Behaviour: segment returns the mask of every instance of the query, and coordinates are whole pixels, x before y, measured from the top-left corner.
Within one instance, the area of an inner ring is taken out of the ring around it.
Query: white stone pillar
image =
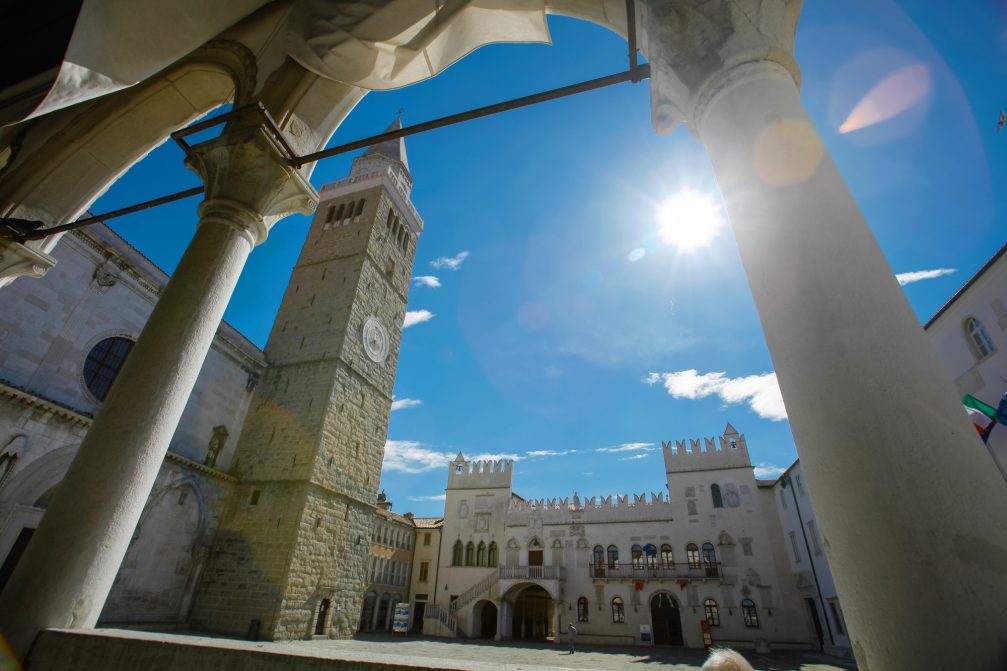
[[[178,422],[247,257],[254,245],[264,240],[271,225],[292,212],[310,213],[317,203],[317,193],[298,172],[287,165],[283,149],[254,117],[232,122],[221,138],[193,147],[186,164],[204,179],[208,193],[199,210],[200,224],[100,410],[0,600],[0,630],[16,655],[23,658],[36,634],[43,628],[86,628],[94,626],[129,543]]]
[[[864,669],[1003,669],[1007,663],[1007,630],[1002,623],[1007,594],[1007,490],[988,452],[980,444],[944,371],[864,219],[801,104],[796,83],[800,78],[790,53],[800,3],[747,0],[694,6],[672,0],[644,0],[654,91],[653,112],[660,131],[684,117],[709,150],[769,346],[858,661]]]

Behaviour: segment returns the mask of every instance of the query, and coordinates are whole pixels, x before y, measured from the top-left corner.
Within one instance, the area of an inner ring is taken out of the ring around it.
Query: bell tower
[[[265,639],[303,639],[317,632],[340,638],[353,636],[359,616],[376,492],[380,476],[398,354],[417,239],[424,224],[409,199],[412,183],[403,141],[396,138],[373,146],[354,161],[349,177],[321,187],[320,203],[284,296],[265,351],[269,365],[257,389],[237,447],[234,475],[239,478],[215,539],[190,621],[195,628],[244,636],[255,630]],[[387,130],[402,127],[398,119]]]

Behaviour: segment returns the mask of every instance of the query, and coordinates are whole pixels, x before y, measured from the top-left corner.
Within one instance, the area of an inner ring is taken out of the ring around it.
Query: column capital
[[[641,45],[651,67],[651,100],[652,122],[658,134],[670,134],[678,124],[687,123],[698,138],[701,134],[702,119],[716,93],[740,77],[746,78],[772,72],[786,74],[798,87],[802,78],[792,50],[802,0],[639,0]]]
[[[12,240],[0,237],[0,287],[9,285],[17,277],[27,276],[38,278],[43,276],[55,265],[56,260],[49,255]]]
[[[204,200],[199,207],[200,223],[221,223],[235,227],[248,236],[253,245],[263,242],[272,226],[279,220],[296,212],[310,215],[317,206],[320,197],[300,171],[289,164],[289,152],[277,138],[278,129],[269,127],[258,114],[246,114],[231,122],[220,137],[188,148],[185,166],[197,173],[207,186]]]

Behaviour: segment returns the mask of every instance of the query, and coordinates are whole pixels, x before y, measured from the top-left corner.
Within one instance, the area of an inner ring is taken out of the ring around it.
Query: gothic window
[[[972,350],[977,359],[982,359],[993,353],[996,349],[981,322],[976,317],[970,317],[965,322],[965,330]]]
[[[706,619],[711,626],[719,626],[720,624],[719,610],[716,601],[712,599],[705,599],[704,606]]]
[[[463,554],[464,550],[462,542],[459,540],[454,544],[453,551],[453,558],[452,565],[457,566],[463,566]]]
[[[577,605],[577,622],[589,622],[589,615],[588,600],[583,596],[578,598]]]
[[[612,599],[612,619],[613,623],[625,623],[625,614],[623,600],[617,596]]]
[[[642,547],[639,545],[633,545],[631,549],[632,566],[634,570],[642,570],[644,567],[644,555]]]
[[[488,550],[488,566],[492,567],[496,567],[498,564],[498,550],[496,542],[490,542]]]
[[[90,392],[100,401],[105,399],[126,358],[134,344],[132,340],[120,337],[105,338],[95,345],[88,354],[84,363],[83,374],[86,385]]]
[[[607,550],[608,556],[608,567],[614,569],[618,568],[619,564],[619,554],[617,546],[613,545],[609,545]]]
[[[474,543],[470,541],[466,546],[465,557],[465,566],[475,566],[475,548]]]
[[[758,628],[759,626],[757,608],[753,600],[749,599],[744,599],[741,603],[743,617],[746,628]]]
[[[703,543],[703,562],[708,569],[717,567],[717,550],[713,547],[713,543]]]
[[[674,560],[672,547],[668,544],[662,544],[661,549],[661,563],[664,568],[673,568]]]
[[[686,548],[687,554],[688,567],[691,569],[696,569],[701,568],[699,549],[697,545],[693,543],[689,543]]]
[[[648,568],[653,569],[658,568],[658,555],[656,546],[652,544],[648,544],[644,546],[644,552],[646,559]]]
[[[714,508],[723,508],[723,501],[720,488],[718,484],[711,484],[711,493],[713,505]]]
[[[486,557],[486,546],[484,542],[480,541],[477,549],[476,558],[476,562],[478,566],[487,566]]]

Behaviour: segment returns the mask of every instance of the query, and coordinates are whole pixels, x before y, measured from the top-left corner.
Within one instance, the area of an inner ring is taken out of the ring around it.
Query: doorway
[[[651,598],[651,619],[655,645],[671,645],[680,646],[684,645],[680,613],[677,602],[667,593],[658,593]]]
[[[498,610],[496,605],[489,601],[485,601],[478,604],[479,611],[479,623],[478,638],[491,640],[495,638],[497,631],[497,620]]]
[[[552,599],[545,589],[536,585],[532,585],[524,589],[517,598],[514,603],[512,626],[512,637],[517,640],[545,640],[550,634],[550,625],[553,607]]]
[[[414,607],[413,619],[411,628],[411,632],[417,634],[423,634],[423,618],[424,618],[426,602],[424,601],[416,601]]]

